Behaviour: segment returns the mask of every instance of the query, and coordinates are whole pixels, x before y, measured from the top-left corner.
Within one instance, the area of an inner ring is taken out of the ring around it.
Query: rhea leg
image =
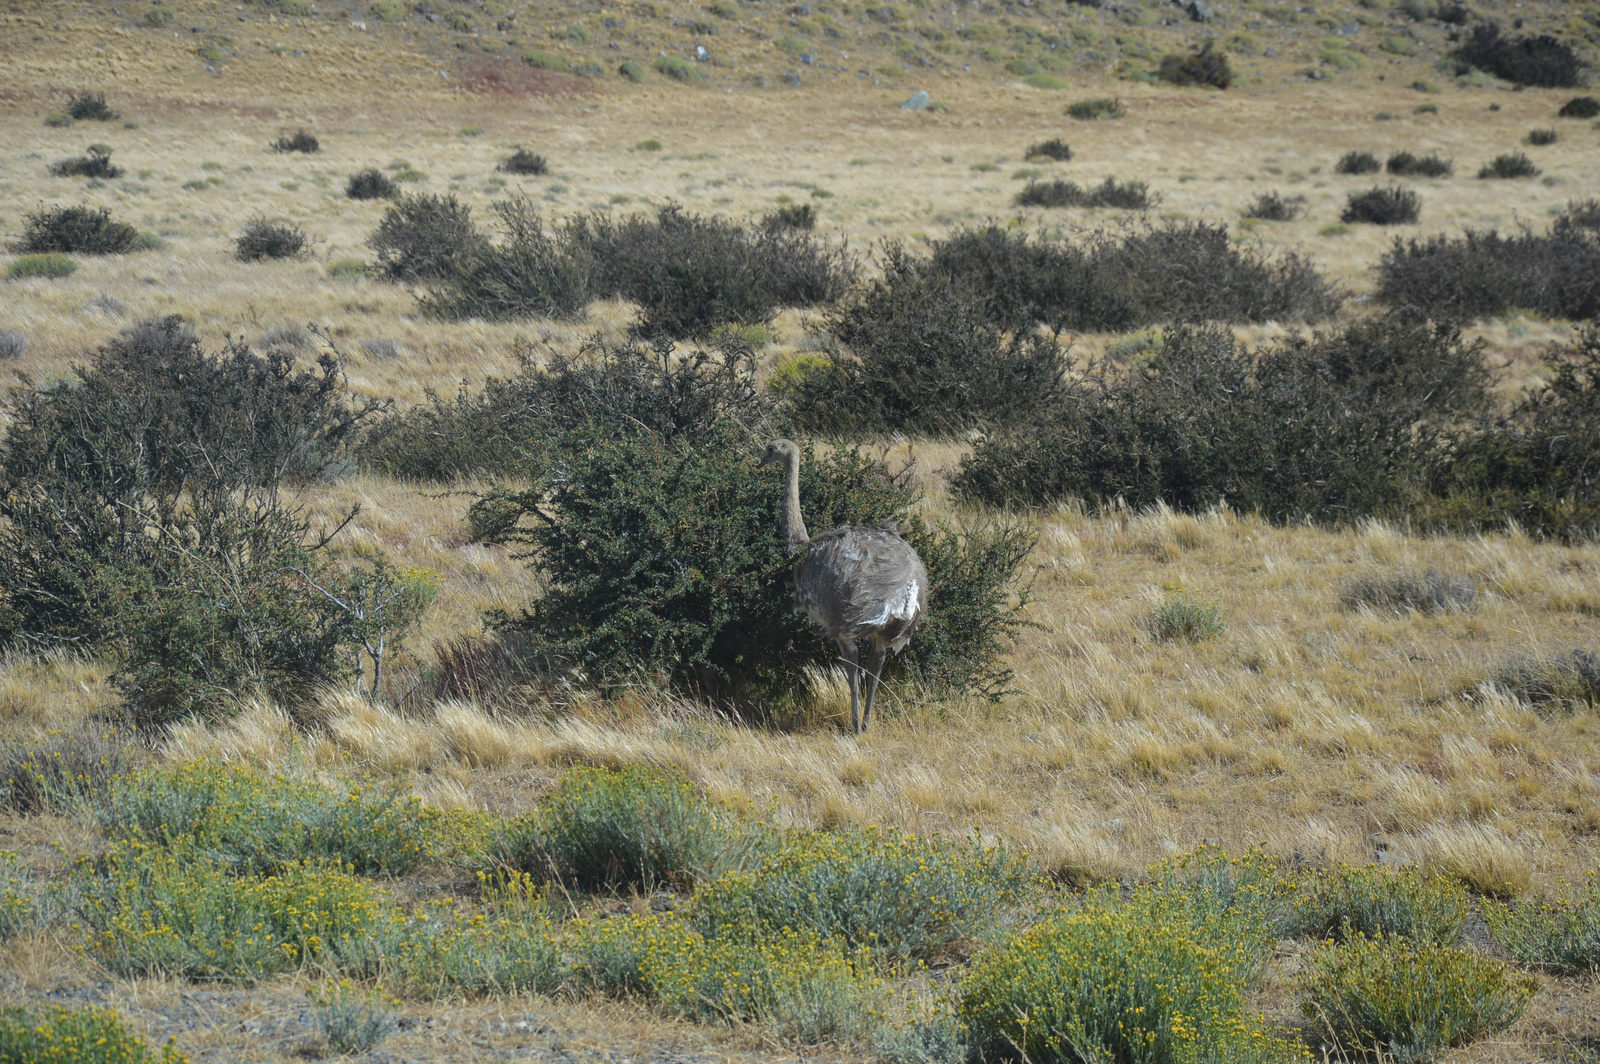
[[[865,732],[870,723],[876,693],[887,654],[887,646],[881,643],[874,642],[870,660],[864,711],[860,731]]]
[[[841,654],[845,664],[851,699],[851,713],[852,731],[857,733],[861,732],[859,711],[858,694],[860,668],[859,663],[859,653],[857,644],[853,640],[840,642]]]

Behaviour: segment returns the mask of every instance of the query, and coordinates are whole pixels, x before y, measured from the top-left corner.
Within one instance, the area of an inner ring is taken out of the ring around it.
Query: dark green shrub
[[[452,197],[431,206],[429,201],[414,201],[410,210],[415,240],[428,246],[417,250],[434,256],[431,267],[442,269],[437,286],[419,300],[424,312],[443,319],[482,318],[493,320],[577,317],[596,296],[593,259],[586,246],[571,238],[572,228],[560,234],[548,233],[538,210],[527,197],[515,196],[493,205],[505,231],[497,244],[480,243],[472,237],[466,207],[452,207]],[[397,229],[395,251],[402,250]]]
[[[1069,161],[1072,157],[1071,147],[1059,138],[1052,139],[1030,145],[1025,154],[1025,158],[1029,160],[1037,158],[1046,158],[1056,161]]]
[[[687,893],[751,856],[746,850],[758,837],[709,800],[679,771],[643,765],[619,769],[576,769],[563,777],[556,789],[542,798],[534,818],[509,823],[492,846],[490,856],[497,864],[585,890],[670,888]]]
[[[762,219],[761,225],[763,229],[771,230],[792,229],[809,231],[815,228],[817,213],[814,206],[810,203],[781,205]]]
[[[1451,58],[1520,85],[1548,88],[1572,88],[1584,84],[1587,67],[1570,45],[1550,35],[1503,37],[1498,23],[1488,20],[1477,23],[1466,40],[1450,53]]]
[[[15,278],[28,278],[35,277],[58,278],[69,276],[78,269],[78,263],[69,257],[59,253],[45,253],[21,256],[12,262],[8,268],[8,276]]]
[[[661,73],[674,80],[685,83],[694,83],[701,80],[701,74],[692,62],[681,57],[664,55],[656,61],[655,68]]]
[[[886,245],[882,276],[829,316],[827,326],[843,349],[835,349],[825,365],[799,378],[787,392],[797,423],[808,430],[838,433],[910,432],[949,436],[977,426],[1008,424],[1026,417],[1056,396],[1065,364],[1056,341],[1021,331],[1007,338],[993,313],[971,290],[956,288],[937,265],[912,259],[899,245]]]
[[[1093,506],[1165,504],[1196,512],[1220,504],[1282,522],[1309,518],[1333,524],[1405,508],[1433,453],[1429,436],[1417,428],[1481,406],[1485,378],[1478,347],[1462,342],[1459,330],[1408,316],[1360,323],[1335,333],[1293,338],[1277,346],[1251,351],[1240,346],[1226,329],[1185,327],[1169,330],[1151,363],[1126,372],[1102,361],[1068,382],[1065,398],[1022,429],[988,436],[963,462],[952,486],[958,498],[995,504],[1047,505],[1076,496]]]
[[[318,138],[304,129],[300,129],[291,135],[280,136],[271,146],[274,151],[281,153],[297,152],[307,154],[320,152],[320,143]]]
[[[1527,136],[1526,141],[1530,146],[1546,146],[1556,143],[1560,137],[1554,129],[1532,129]]]
[[[235,241],[235,257],[241,261],[259,261],[265,259],[281,259],[297,257],[303,253],[308,243],[308,237],[304,230],[291,223],[270,221],[264,218],[256,218],[248,222]]]
[[[84,94],[71,96],[65,111],[68,115],[76,120],[111,121],[121,118],[120,113],[110,108],[107,104],[103,94],[82,93]]]
[[[643,83],[647,77],[645,69],[639,64],[631,60],[622,63],[618,69],[618,74],[633,83]]]
[[[1422,157],[1416,156],[1409,152],[1402,151],[1389,156],[1386,166],[1388,173],[1397,176],[1434,177],[1449,176],[1453,170],[1453,165],[1451,161],[1440,158],[1437,153]]]
[[[54,176],[80,176],[93,178],[114,179],[120,177],[124,172],[121,168],[112,164],[110,160],[111,151],[102,145],[91,145],[84,156],[63,160],[50,164],[49,171]]]
[[[1276,192],[1267,192],[1259,195],[1243,212],[1243,217],[1271,221],[1291,221],[1301,216],[1307,210],[1304,196],[1285,197]]]
[[[1356,175],[1378,172],[1383,167],[1372,153],[1351,151],[1342,156],[1335,165],[1335,172],[1339,174]]]
[[[1571,204],[1546,235],[1537,235],[1526,229],[1504,237],[1495,231],[1466,230],[1460,237],[1438,235],[1422,239],[1396,240],[1379,262],[1377,297],[1386,304],[1419,306],[1431,313],[1466,318],[1494,315],[1515,308],[1527,308],[1548,316],[1584,319],[1600,313],[1600,229],[1593,224],[1593,211],[1584,204]]]
[[[1410,869],[1393,870],[1375,866],[1361,867],[1340,866],[1326,873],[1311,876],[1302,885],[1296,903],[1295,922],[1299,933],[1342,940],[1358,934],[1372,938],[1397,935],[1419,942],[1449,946],[1459,942],[1469,910],[1468,896],[1463,888],[1446,878],[1425,875]]]
[[[1600,115],[1600,101],[1593,97],[1585,96],[1579,96],[1566,101],[1557,113],[1558,117],[1585,119],[1593,118]]]
[[[1204,85],[1223,90],[1230,86],[1233,75],[1225,53],[1213,50],[1212,43],[1207,40],[1199,51],[1186,55],[1170,54],[1163,57],[1158,70],[1158,76],[1164,81],[1179,85]]]
[[[1594,708],[1600,701],[1600,656],[1583,648],[1575,648],[1569,651],[1540,657],[1526,656],[1515,659],[1500,667],[1494,678],[1496,685],[1523,702],[1541,709],[1568,712]]]
[[[1398,938],[1368,938],[1358,934],[1342,943],[1323,946],[1313,953],[1297,988],[1303,1013],[1324,1037],[1345,1052],[1382,1054],[1396,1060],[1424,1063],[1441,1057],[1446,1050],[1512,1025],[1539,986],[1532,978],[1511,975],[1503,964],[1474,951]]]
[[[1013,198],[1016,206],[1063,207],[1106,207],[1135,210],[1147,210],[1154,201],[1143,182],[1118,183],[1114,178],[1108,178],[1101,185],[1086,189],[1071,181],[1031,182]]]
[[[1346,609],[1370,608],[1398,611],[1410,610],[1440,612],[1470,611],[1476,604],[1478,589],[1475,581],[1469,577],[1449,576],[1431,567],[1421,574],[1403,571],[1387,575],[1366,575],[1347,581],[1340,591],[1340,603]]]
[[[113,779],[132,770],[135,760],[135,747],[131,733],[87,720],[64,732],[54,732],[37,743],[14,740],[0,741],[0,805],[23,815],[48,812],[64,815],[80,815],[94,808],[102,800]]]
[[[188,1064],[189,1058],[177,1050],[171,1040],[157,1053],[153,1053],[145,1042],[125,1026],[116,1010],[87,1007],[77,1009],[50,1006],[40,1009],[7,1008],[0,1012],[0,1064],[180,1064]]]
[[[1461,433],[1431,467],[1428,499],[1417,515],[1420,523],[1437,528],[1475,532],[1504,527],[1509,520],[1530,533],[1572,541],[1586,540],[1600,529],[1600,472],[1595,465],[1600,454],[1600,329],[1588,325],[1570,348],[1548,350],[1541,359],[1551,378],[1548,388],[1526,393],[1514,407]]]
[[[1003,847],[985,850],[976,837],[961,841],[869,828],[863,831],[803,835],[793,839],[751,869],[736,871],[704,885],[696,894],[693,921],[707,938],[776,936],[788,928],[892,956],[926,958],[958,939],[997,922],[1005,906],[1017,901],[1030,882],[1025,861]]]
[[[1346,207],[1341,215],[1341,221],[1348,223],[1366,223],[1382,225],[1405,224],[1416,223],[1420,213],[1420,198],[1415,191],[1399,187],[1384,188],[1375,187],[1365,192],[1353,192],[1348,195]]]
[[[1112,119],[1122,117],[1125,112],[1120,100],[1113,98],[1092,98],[1073,102],[1068,106],[1066,112],[1070,117],[1080,120],[1095,120],[1103,118]]]
[[[536,363],[526,349],[519,350],[523,368],[513,378],[490,378],[477,395],[461,391],[451,403],[430,392],[429,402],[389,420],[376,432],[364,458],[369,466],[405,479],[440,481],[477,473],[502,471],[520,460],[541,461],[569,432],[589,426],[608,434],[646,429],[669,441],[701,442],[713,436],[717,424],[727,419],[742,425],[754,437],[772,428],[773,399],[755,386],[753,349],[733,337],[722,337],[708,349],[677,351],[673,340],[662,338],[647,346],[636,342],[613,345],[595,339],[583,347],[575,359],[558,354],[543,366]]]
[[[472,221],[470,207],[460,202],[454,194],[400,194],[384,214],[376,230],[366,243],[377,253],[377,269],[384,279],[400,282],[449,278],[470,271],[469,260],[488,249],[488,240]]]
[[[1537,176],[1542,172],[1524,153],[1518,152],[1498,156],[1488,164],[1481,168],[1477,176],[1481,179],[1508,179],[1529,178]]]
[[[544,157],[520,147],[513,154],[496,167],[499,171],[527,176],[544,175],[548,173],[548,165]]]
[[[350,176],[346,188],[346,194],[348,198],[360,200],[369,200],[381,198],[393,198],[397,193],[397,189],[393,181],[381,171],[369,167]]]
[[[639,215],[617,222],[598,214],[576,221],[569,233],[571,244],[592,256],[596,297],[621,296],[641,305],[634,330],[642,336],[701,337],[722,325],[766,323],[781,307],[804,307],[836,300],[854,278],[854,264],[843,245],[824,244],[802,229],[761,227],[752,232],[719,219],[687,214],[674,206],[660,209],[654,218]]]
[[[241,694],[255,686],[291,702],[344,671],[359,632],[321,588],[349,594],[345,579],[314,546],[306,518],[284,498],[279,488],[345,470],[346,449],[381,404],[351,399],[335,359],[325,355],[313,371],[296,370],[289,353],[259,356],[240,344],[209,355],[177,317],[143,324],[100,348],[89,364],[75,367],[76,383],[22,388],[9,401],[0,464],[0,641],[105,648],[122,662],[116,681],[130,697],[136,720],[156,723],[196,711],[218,696]]]
[[[70,206],[43,208],[27,215],[22,240],[14,247],[17,251],[29,253],[61,252],[97,255],[126,253],[134,247],[137,230],[128,224],[112,221],[109,209]]]
[[[563,443],[558,459],[526,470],[530,486],[483,495],[468,515],[481,527],[524,548],[547,582],[546,594],[518,617],[501,616],[498,624],[527,631],[551,658],[580,670],[587,683],[606,685],[654,678],[742,705],[804,696],[810,668],[831,669],[838,650],[793,609],[788,587],[793,564],[775,530],[782,479],[754,468],[750,438],[724,422],[704,443],[666,442],[649,433],[581,432]],[[999,660],[1000,642],[1017,629],[1022,602],[1011,602],[1017,571],[1032,544],[1032,534],[1011,525],[965,532],[929,528],[905,515],[912,496],[856,451],[838,450],[820,462],[808,458],[801,482],[802,506],[813,528],[875,524],[893,517],[922,557],[940,597],[916,639],[887,669],[888,683],[910,674],[931,685],[996,693],[1010,676]]]

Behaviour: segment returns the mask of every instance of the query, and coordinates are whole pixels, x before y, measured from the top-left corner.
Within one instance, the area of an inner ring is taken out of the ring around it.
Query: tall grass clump
[[[891,957],[926,959],[960,937],[971,935],[994,922],[1007,906],[1017,901],[1031,880],[1024,860],[1004,848],[985,849],[977,838],[955,841],[929,836],[915,836],[888,829],[870,828],[856,831],[798,836],[750,870],[734,871],[706,885],[696,894],[693,921],[709,939],[755,933],[772,937],[789,928]]]
[[[113,179],[120,177],[125,172],[111,162],[111,149],[99,144],[90,146],[84,156],[62,160],[49,165],[49,172],[56,176],[80,176],[92,178]]]
[[[471,207],[460,202],[454,194],[409,194],[401,193],[386,210],[377,228],[367,243],[377,254],[378,273],[387,280],[400,282],[446,279],[468,271],[472,257],[488,250],[488,240],[471,219]]]
[[[1494,20],[1484,20],[1474,25],[1469,35],[1449,56],[1453,59],[1519,85],[1546,88],[1573,88],[1585,83],[1588,67],[1570,44],[1550,35],[1505,36]]]
[[[425,857],[437,819],[416,800],[393,792],[371,792],[343,781],[325,782],[264,773],[247,767],[193,762],[171,769],[154,769],[119,779],[97,805],[99,826],[112,838],[124,837],[167,848],[195,847],[232,872],[266,876],[296,863],[331,861],[362,875],[401,875],[414,869]]]
[[[8,1064],[189,1064],[189,1057],[178,1051],[171,1039],[157,1052],[152,1052],[147,1044],[127,1027],[115,1009],[87,1007],[72,1009],[53,1005],[42,1008],[8,1007],[0,1011],[0,1060]]]
[[[242,342],[208,353],[178,317],[141,324],[106,343],[75,369],[76,385],[26,384],[10,397],[0,456],[0,644],[96,649],[118,662],[116,681],[136,724],[164,724],[256,687],[292,705],[351,666],[354,650],[386,631],[391,643],[421,608],[352,611],[349,601],[364,601],[394,576],[383,564],[335,566],[291,495],[295,488],[348,469],[348,448],[385,404],[353,398],[331,354],[302,370],[287,351],[258,355]]]
[[[993,1053],[1017,1052],[1036,1062],[1074,1062],[1086,1059],[1144,1061],[1160,1064],[1198,1059],[1278,1063],[1303,1059],[1303,1050],[1265,1034],[1264,1021],[1245,1012],[1244,988],[1256,963],[1249,950],[1215,928],[1198,927],[1180,920],[1162,920],[1140,905],[1120,906],[1098,897],[1072,913],[1041,924],[977,958],[961,987],[960,1015],[980,1045]]]
[[[1394,1060],[1424,1062],[1437,1059],[1450,1049],[1512,1025],[1538,987],[1533,979],[1509,973],[1503,964],[1470,950],[1400,938],[1372,937],[1356,934],[1341,943],[1324,945],[1313,953],[1296,989],[1302,1011],[1323,1036],[1344,1052],[1382,1054]]]
[[[553,662],[582,670],[586,682],[603,686],[652,678],[746,706],[790,704],[807,690],[809,668],[830,669],[838,651],[809,623],[793,613],[787,591],[792,565],[775,530],[783,479],[754,468],[747,457],[760,442],[724,421],[700,436],[668,441],[634,428],[607,433],[597,427],[577,431],[560,444],[559,460],[516,467],[531,479],[525,488],[503,488],[479,498],[469,516],[482,535],[519,544],[547,582],[547,593],[518,616],[497,616],[494,623],[533,636]],[[1018,526],[929,527],[908,514],[912,493],[888,479],[881,467],[851,448],[818,459],[808,454],[800,489],[807,519],[818,528],[896,520],[942,590],[941,607],[887,671],[890,690],[910,675],[933,687],[997,694],[1010,676],[1001,661],[1003,644],[1021,623],[1018,573],[1033,536]],[[702,560],[690,572],[681,563],[689,555]]]
[[[1221,504],[1276,520],[1310,519],[1338,523],[1403,509],[1411,503],[1435,453],[1426,426],[1481,409],[1486,378],[1477,346],[1462,341],[1459,329],[1404,315],[1252,350],[1240,344],[1229,329],[1185,327],[1168,330],[1147,370],[1128,372],[1108,361],[1095,362],[1069,383],[1064,399],[1021,428],[988,435],[963,462],[951,485],[958,498],[995,504],[1047,505],[1075,497],[1096,508],[1120,502],[1140,509],[1161,503],[1193,513]]]
[[[74,876],[78,895],[75,915],[87,931],[87,951],[114,973],[200,979],[224,978],[248,984],[336,956],[370,938],[381,916],[379,897],[374,887],[334,865],[291,865],[271,877],[235,876],[194,848],[175,850],[118,842],[96,861],[82,865]]]
[[[1398,936],[1418,942],[1448,946],[1458,944],[1469,910],[1467,893],[1451,880],[1406,869],[1339,866],[1327,872],[1306,877],[1298,894],[1296,931],[1341,940],[1360,934],[1369,938]]]
[[[1348,223],[1364,223],[1381,225],[1412,224],[1418,220],[1421,200],[1418,194],[1412,190],[1398,187],[1387,188],[1375,187],[1364,192],[1353,192],[1348,195],[1346,206],[1341,215],[1341,221]]]
[[[1495,684],[1520,701],[1545,711],[1574,712],[1594,708],[1600,701],[1600,655],[1580,647],[1563,652],[1541,656],[1524,656],[1516,658],[1500,667],[1494,677]]]
[[[21,240],[14,245],[14,250],[26,253],[77,253],[94,255],[121,254],[134,249],[138,232],[133,226],[114,221],[108,209],[77,206],[43,208],[27,215]]]
[[[1558,973],[1571,975],[1600,971],[1600,881],[1592,871],[1587,878],[1584,890],[1577,897],[1551,901],[1527,902],[1514,906],[1491,904],[1485,907],[1484,914],[1494,941],[1517,961]]]
[[[708,799],[680,772],[649,766],[631,766],[620,769],[577,769],[564,776],[555,790],[543,798],[534,817],[509,824],[492,848],[491,857],[497,863],[586,890],[625,888],[647,890],[668,887],[687,892],[748,857],[745,850],[756,838]]]
[[[1220,634],[1226,629],[1218,607],[1195,601],[1185,596],[1171,596],[1150,611],[1146,625],[1157,640],[1165,642],[1180,640],[1187,642],[1200,642]]]
[[[1398,611],[1467,612],[1475,606],[1478,596],[1478,587],[1473,578],[1449,575],[1431,567],[1423,573],[1401,572],[1386,575],[1370,574],[1350,579],[1340,590],[1340,604],[1345,609],[1371,608]]]

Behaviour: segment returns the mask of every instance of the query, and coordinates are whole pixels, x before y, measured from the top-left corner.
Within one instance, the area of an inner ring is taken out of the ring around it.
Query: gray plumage
[[[761,466],[782,462],[786,476],[786,488],[779,529],[791,553],[807,548],[794,570],[795,607],[820,626],[840,647],[850,687],[852,728],[859,734],[868,727],[886,653],[902,651],[925,618],[929,591],[927,571],[915,550],[899,535],[893,520],[874,527],[847,526],[810,538],[800,512],[799,491],[800,450],[792,441],[781,439],[768,442]],[[860,642],[871,644],[863,712],[858,692],[862,670],[859,658]]]

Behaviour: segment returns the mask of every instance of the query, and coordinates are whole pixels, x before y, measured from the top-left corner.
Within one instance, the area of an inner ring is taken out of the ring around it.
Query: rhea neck
[[[809,544],[810,538],[801,513],[799,490],[799,478],[800,456],[798,449],[787,449],[784,456],[786,479],[786,487],[781,514],[780,533],[785,540],[788,551],[792,553]]]

